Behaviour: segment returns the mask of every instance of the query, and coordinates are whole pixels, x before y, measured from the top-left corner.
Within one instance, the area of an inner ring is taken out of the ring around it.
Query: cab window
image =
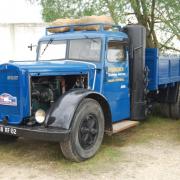
[[[119,62],[126,61],[126,55],[125,48],[125,44],[120,41],[109,41],[108,44],[107,59],[110,62]]]
[[[69,59],[78,60],[97,61],[95,62],[100,61],[101,47],[101,39],[95,38],[91,39],[82,39],[70,40],[69,53]]]

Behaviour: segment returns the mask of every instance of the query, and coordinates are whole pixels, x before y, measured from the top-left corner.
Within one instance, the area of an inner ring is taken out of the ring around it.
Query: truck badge
[[[17,106],[17,97],[13,97],[13,96],[7,93],[4,93],[0,95],[0,105],[6,105],[13,106]]]

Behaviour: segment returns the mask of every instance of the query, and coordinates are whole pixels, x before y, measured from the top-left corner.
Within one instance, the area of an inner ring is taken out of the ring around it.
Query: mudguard
[[[107,101],[105,97],[102,95],[98,93],[91,90],[83,89],[75,89],[70,91],[69,91],[63,95],[54,103],[52,105],[48,111],[46,115],[45,124],[46,127],[55,127],[65,129],[70,129],[71,123],[73,119],[74,115],[75,112],[79,104],[83,99],[87,97],[95,99],[101,104],[103,111],[107,111],[106,116],[108,119],[110,121],[111,121],[111,115],[109,106]],[[108,124],[112,124],[110,122]]]

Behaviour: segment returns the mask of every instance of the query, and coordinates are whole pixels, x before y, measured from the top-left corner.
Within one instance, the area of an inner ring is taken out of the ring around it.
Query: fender
[[[70,129],[72,120],[73,120],[74,114],[79,104],[84,98],[89,97],[87,98],[92,98],[98,101],[100,104],[104,112],[105,118],[107,118],[108,122],[109,123],[105,123],[109,128],[107,129],[111,129],[111,115],[109,105],[105,97],[99,93],[96,92],[91,90],[83,89],[75,89],[67,92],[63,95],[54,103],[52,105],[48,111],[46,115],[45,124],[46,127],[52,127],[66,129]]]

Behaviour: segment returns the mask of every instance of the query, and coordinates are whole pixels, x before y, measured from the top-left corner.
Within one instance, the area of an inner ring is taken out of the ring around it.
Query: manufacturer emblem
[[[7,80],[18,80],[18,76],[7,76]]]
[[[0,95],[0,105],[6,105],[13,106],[17,106],[17,97],[13,97],[13,96],[7,93],[4,93]]]

